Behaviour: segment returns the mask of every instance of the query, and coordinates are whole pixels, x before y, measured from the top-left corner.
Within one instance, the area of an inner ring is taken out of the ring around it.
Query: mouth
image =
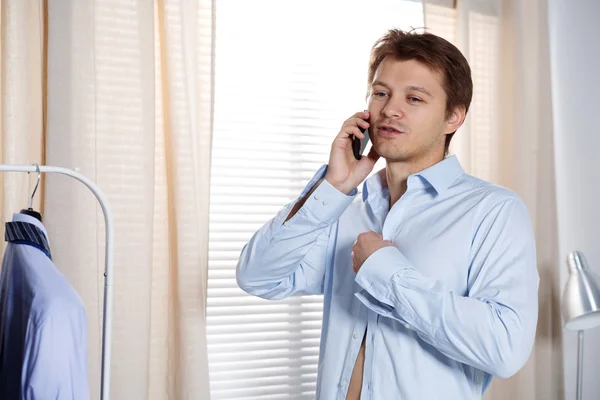
[[[403,128],[397,128],[391,125],[381,125],[377,127],[377,131],[380,136],[387,137],[393,137],[407,133],[405,129]]]

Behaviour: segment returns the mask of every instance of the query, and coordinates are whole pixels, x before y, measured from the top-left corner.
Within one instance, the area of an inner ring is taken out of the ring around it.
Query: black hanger
[[[37,182],[34,189],[30,199],[29,209],[23,209],[19,212],[22,214],[28,215],[33,217],[37,219],[41,222],[42,221],[42,217],[40,213],[32,209],[33,203],[33,199],[39,185],[41,177],[41,172],[38,164],[37,163],[35,164],[38,175]]]

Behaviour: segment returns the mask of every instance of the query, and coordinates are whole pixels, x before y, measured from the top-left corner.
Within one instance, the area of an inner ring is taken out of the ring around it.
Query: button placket
[[[361,304],[359,300],[354,298],[353,313],[356,317],[356,321],[352,333],[352,338],[349,344],[350,349],[356,349],[356,353],[355,357],[348,357],[341,375],[347,379],[342,379],[338,385],[343,390],[347,390],[361,345],[358,341],[358,339],[362,339],[365,334],[365,330],[367,329],[368,322],[367,309]]]
[[[400,222],[406,212],[410,199],[412,196],[412,192],[407,191],[392,207],[389,211],[384,221],[382,231],[382,235],[384,240],[391,240],[393,241],[395,237],[400,226]],[[394,218],[394,222],[390,222],[390,217]]]
[[[367,391],[371,391],[372,389],[373,366],[374,366],[373,362],[375,351],[375,343],[374,338],[378,328],[380,315],[375,313],[371,314],[370,312],[368,319],[367,332],[366,345],[367,347],[365,356],[365,360],[364,377],[363,384],[367,386]]]

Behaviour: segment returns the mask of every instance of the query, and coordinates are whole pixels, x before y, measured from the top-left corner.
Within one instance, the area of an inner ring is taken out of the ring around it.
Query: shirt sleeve
[[[355,295],[368,307],[383,316],[396,319],[415,331],[421,339],[430,344],[449,357],[499,377],[509,377],[518,371],[527,361],[534,342],[537,322],[539,278],[536,265],[536,247],[529,215],[521,200],[509,199],[496,207],[484,217],[474,237],[468,281],[468,293],[465,297],[449,291],[443,283],[420,273],[417,265],[413,265],[396,247],[385,247],[372,254],[365,262],[356,276],[356,282],[364,289]]]
[[[79,399],[86,400],[90,398],[87,371],[87,335],[85,311],[78,307],[67,305],[47,316],[39,325],[31,321],[28,327],[22,373],[23,392],[23,400],[36,400],[45,399],[68,400]]]
[[[258,230],[244,247],[241,253],[236,270],[237,283],[245,292],[267,299],[282,299],[292,295],[311,294],[322,294],[327,258],[327,249],[333,225],[352,202],[357,192],[356,188],[348,195],[342,193],[324,180],[292,218],[285,221],[295,204],[302,199],[325,174],[328,167],[323,166],[307,185],[297,200],[284,207],[277,215]]]

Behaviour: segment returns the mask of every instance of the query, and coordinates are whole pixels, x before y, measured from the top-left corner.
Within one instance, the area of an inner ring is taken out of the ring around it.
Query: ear
[[[456,107],[453,111],[449,118],[445,121],[445,125],[444,134],[448,134],[456,132],[461,125],[462,125],[464,121],[466,116],[466,112],[464,107]]]

